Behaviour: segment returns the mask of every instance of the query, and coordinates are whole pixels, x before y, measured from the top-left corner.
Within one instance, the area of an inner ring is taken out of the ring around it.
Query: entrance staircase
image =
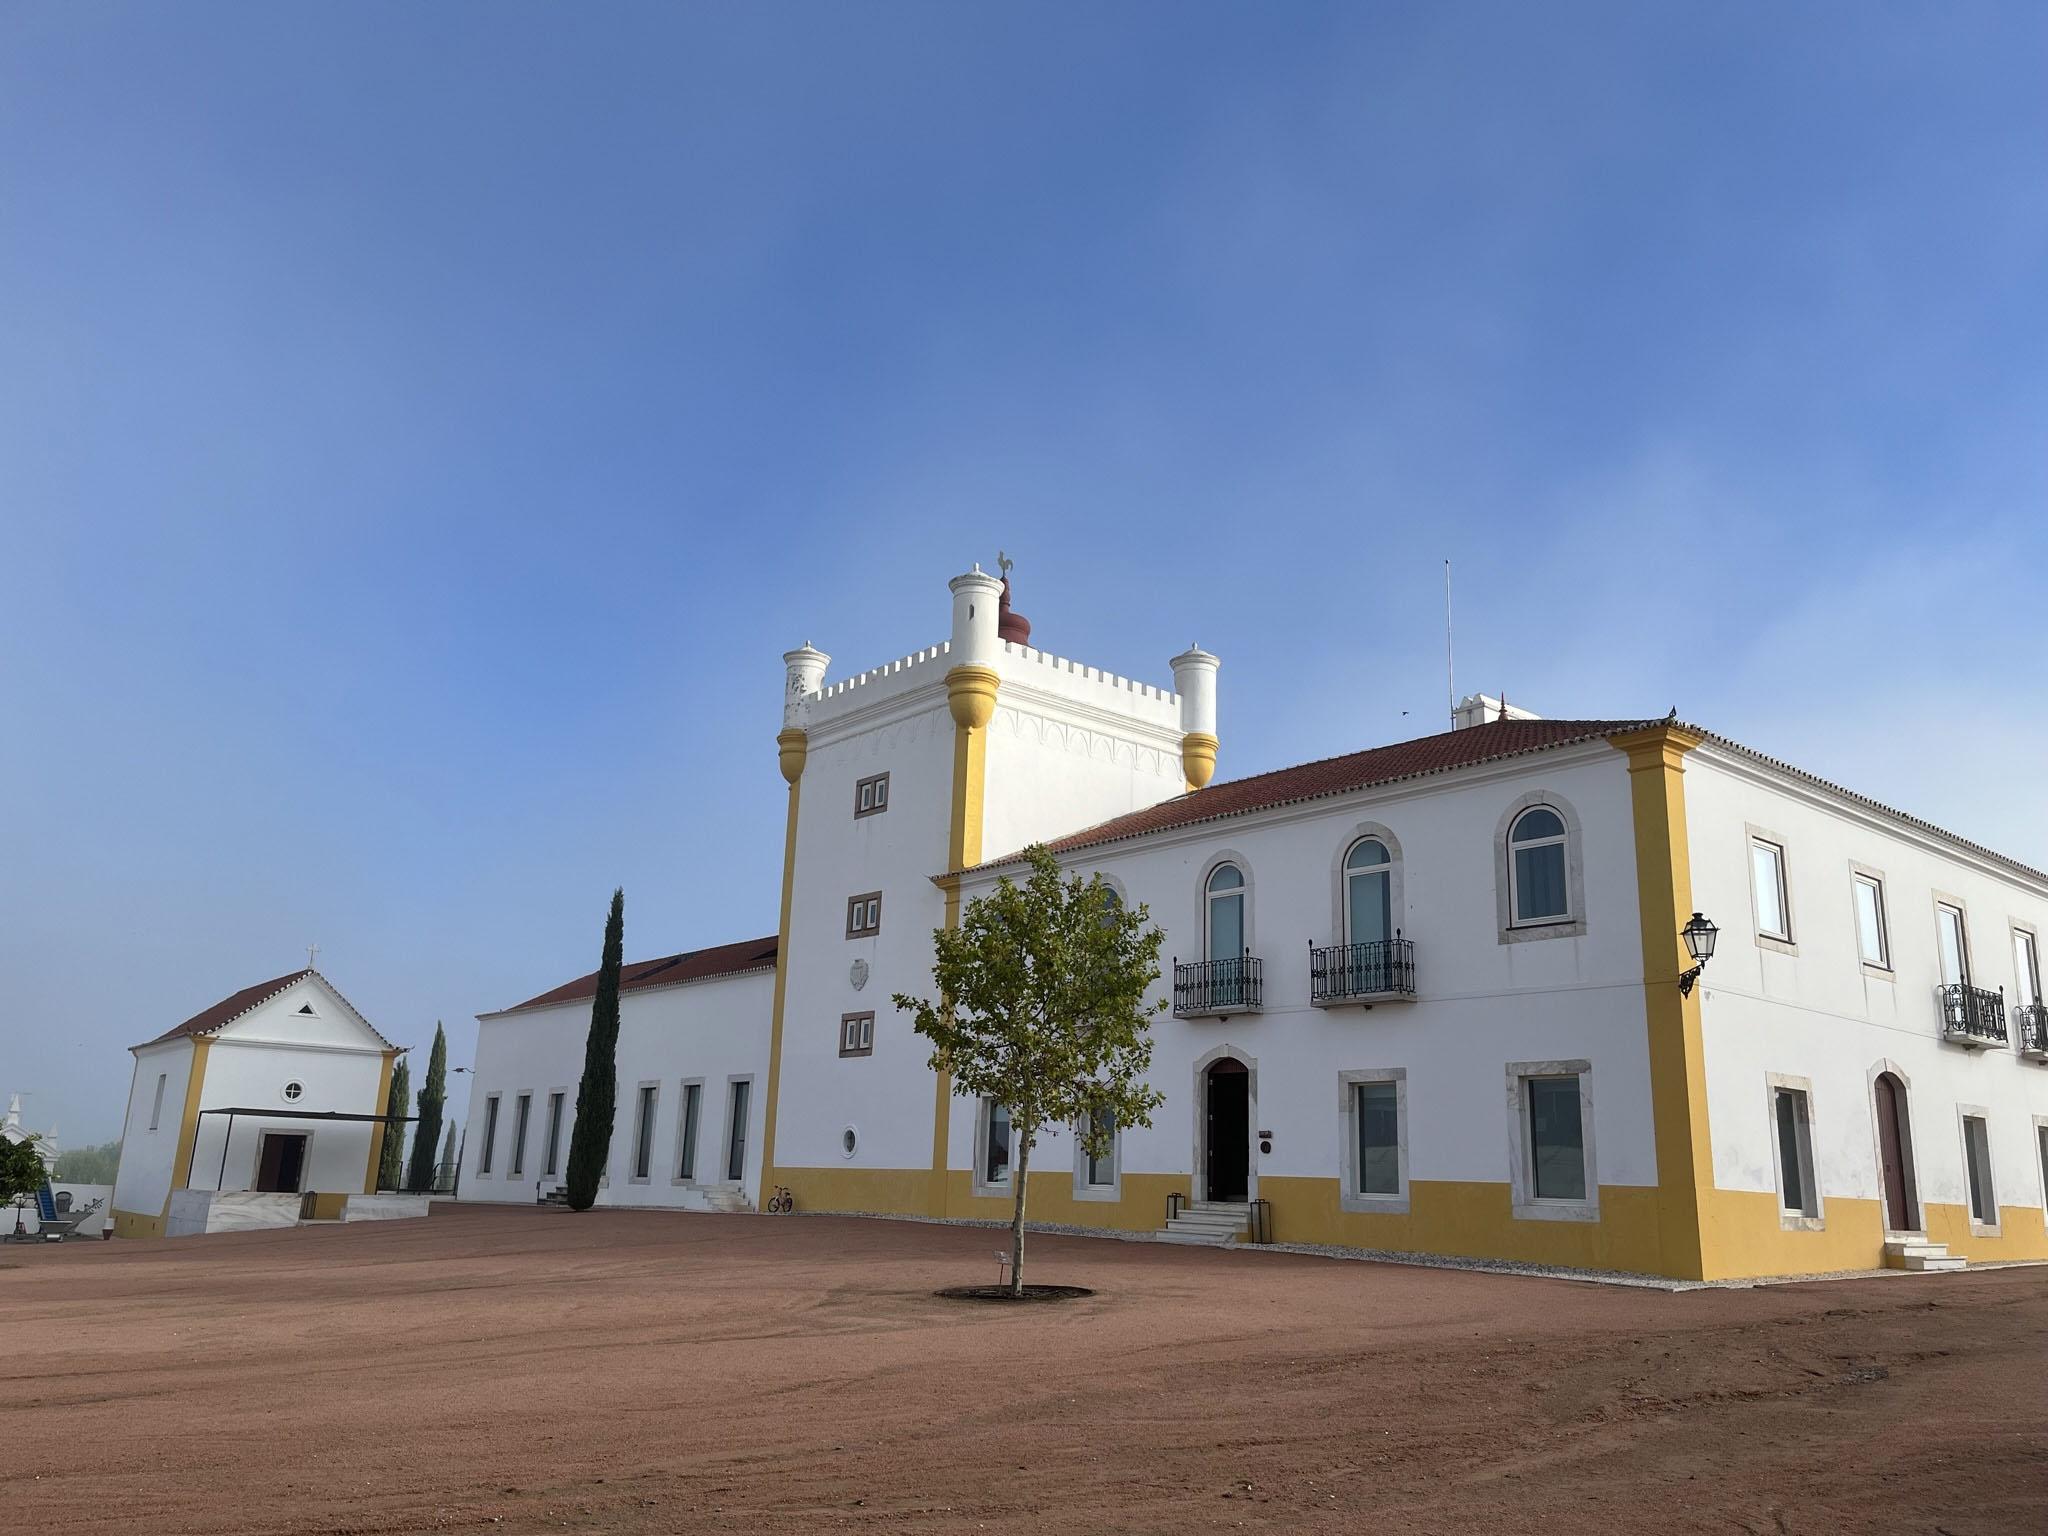
[[[1250,1207],[1248,1203],[1237,1203],[1204,1201],[1185,1204],[1157,1235],[1160,1240],[1192,1245],[1223,1246],[1244,1239],[1249,1233]]]
[[[712,1211],[728,1213],[752,1212],[753,1208],[739,1187],[730,1185],[711,1186],[702,1191],[705,1208]]]
[[[1950,1254],[1946,1244],[1915,1240],[1887,1241],[1884,1246],[1884,1263],[1886,1267],[1912,1271],[1944,1271],[1965,1269],[1967,1258]]]

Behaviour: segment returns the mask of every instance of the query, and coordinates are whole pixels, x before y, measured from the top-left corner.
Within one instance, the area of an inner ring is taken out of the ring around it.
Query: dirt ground
[[[0,1528],[30,1532],[903,1532],[1474,1531],[2039,1532],[2048,1529],[2048,1268],[1673,1294],[1556,1280],[1068,1238],[1032,1239],[1033,1278],[1095,1287],[1093,1299],[1017,1309],[937,1300],[935,1286],[994,1279],[994,1231],[860,1220],[441,1207],[429,1220],[0,1252]]]

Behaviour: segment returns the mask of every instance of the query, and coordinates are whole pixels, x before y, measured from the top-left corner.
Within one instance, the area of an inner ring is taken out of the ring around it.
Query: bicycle
[[[792,1193],[787,1187],[777,1185],[764,1207],[769,1214],[786,1214],[794,1211],[794,1198]]]

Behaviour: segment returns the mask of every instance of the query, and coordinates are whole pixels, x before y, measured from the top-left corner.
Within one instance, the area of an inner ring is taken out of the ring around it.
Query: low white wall
[[[55,1193],[69,1192],[72,1196],[74,1209],[81,1208],[96,1199],[102,1202],[100,1210],[80,1222],[73,1237],[97,1237],[110,1218],[113,1186],[59,1182],[51,1185]],[[0,1208],[0,1238],[12,1236],[17,1229],[17,1211],[11,1207]],[[19,1227],[31,1233],[36,1232],[40,1224],[32,1204],[20,1213]]]
[[[266,1230],[297,1226],[302,1197],[297,1194],[259,1193],[234,1191],[186,1190],[173,1191],[164,1235],[174,1237],[227,1231]]]

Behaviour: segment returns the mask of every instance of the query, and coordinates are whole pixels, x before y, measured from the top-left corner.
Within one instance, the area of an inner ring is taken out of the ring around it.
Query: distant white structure
[[[383,1123],[390,1080],[398,1050],[320,974],[308,968],[242,989],[132,1051],[135,1063],[112,1205],[117,1237],[163,1236],[170,1232],[173,1201],[183,1190],[333,1196],[375,1194]],[[296,1214],[297,1201],[269,1201]],[[204,1209],[192,1230],[208,1229]],[[326,1204],[340,1215],[339,1198]]]
[[[1002,580],[976,569],[952,580],[949,638],[835,683],[827,654],[807,644],[784,655],[778,761],[789,787],[778,935],[631,967],[626,983],[608,1203],[754,1203],[780,1183],[803,1209],[1005,1218],[1017,1148],[1005,1106],[956,1097],[890,996],[931,990],[932,937],[1044,840],[1067,869],[1098,877],[1166,930],[1151,1082],[1166,1097],[1151,1126],[1118,1128],[1109,1156],[1087,1157],[1070,1127],[1054,1129],[1032,1156],[1030,1211],[1038,1220],[1226,1240],[1266,1217],[1274,1239],[1712,1278],[2048,1257],[2048,1012],[2040,989],[2048,875],[1675,718],[1550,719],[1483,693],[1458,702],[1452,730],[1215,784],[1218,659],[1196,646],[1171,659],[1171,691],[1036,650]],[[526,1200],[560,1180],[594,985],[591,976],[482,1021],[461,1197]],[[1696,971],[1684,935],[1696,912],[1718,926],[1718,946]],[[1334,679],[1329,708],[1349,708],[1352,685]]]
[[[19,1092],[11,1094],[5,1116],[0,1118],[0,1139],[17,1145],[34,1138],[36,1150],[47,1171],[53,1170],[58,1154],[58,1144],[54,1127],[43,1133],[32,1132],[23,1124],[21,1096]]]

